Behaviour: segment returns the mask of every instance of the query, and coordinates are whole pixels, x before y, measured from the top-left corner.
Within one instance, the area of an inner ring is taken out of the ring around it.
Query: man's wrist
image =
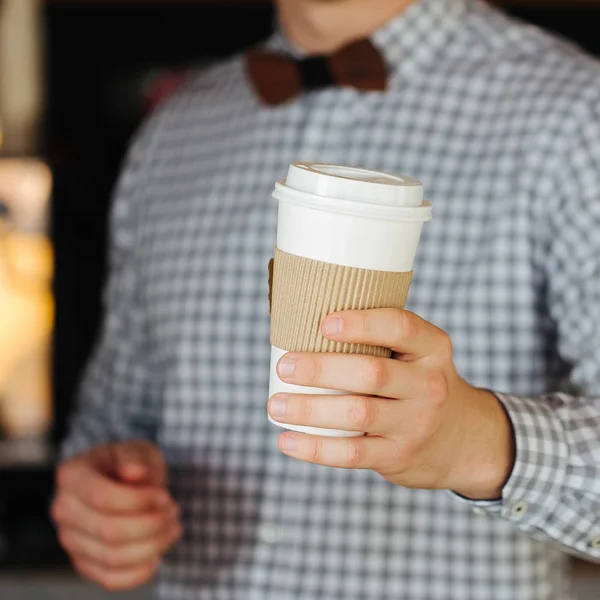
[[[463,459],[456,464],[458,471],[456,478],[458,485],[452,487],[454,492],[471,500],[501,500],[503,489],[513,469],[515,457],[515,443],[513,427],[510,419],[502,404],[492,392],[471,387],[470,401],[465,404],[469,413],[466,420],[467,430],[463,432]]]

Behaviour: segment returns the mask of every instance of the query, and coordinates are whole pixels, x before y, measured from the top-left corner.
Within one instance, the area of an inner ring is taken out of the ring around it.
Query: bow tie
[[[381,53],[369,40],[361,40],[347,46],[332,55],[314,56],[299,60],[258,49],[247,52],[246,63],[248,73],[258,96],[264,103],[271,106],[278,105],[295,98],[304,92],[321,89],[333,86],[354,88],[363,91],[385,91],[387,83],[387,69]]]

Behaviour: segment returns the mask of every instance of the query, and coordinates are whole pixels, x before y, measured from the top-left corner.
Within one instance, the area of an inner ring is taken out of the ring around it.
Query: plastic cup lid
[[[285,186],[294,190],[328,198],[365,203],[373,205],[403,207],[419,207],[423,205],[423,183],[413,178],[365,169],[321,163],[298,162],[291,164],[286,181]]]

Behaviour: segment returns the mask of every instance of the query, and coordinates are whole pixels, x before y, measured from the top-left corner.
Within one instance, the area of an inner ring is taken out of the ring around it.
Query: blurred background
[[[47,513],[51,499],[55,450],[65,430],[77,382],[92,345],[101,318],[100,303],[105,270],[106,224],[110,196],[129,138],[144,117],[177,86],[188,69],[205,67],[211,61],[239,50],[269,35],[274,17],[269,2],[246,0],[0,0],[0,599],[7,600],[77,598],[100,599],[108,596],[78,581],[58,547]],[[518,0],[501,2],[509,12],[573,39],[600,57],[600,0]],[[600,569],[576,563],[579,600],[600,599]],[[148,598],[147,589],[123,598]]]

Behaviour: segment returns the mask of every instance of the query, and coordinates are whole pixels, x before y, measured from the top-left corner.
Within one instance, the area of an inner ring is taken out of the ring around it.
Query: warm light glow
[[[13,437],[39,436],[46,433],[50,425],[51,406],[50,401],[50,345],[54,308],[50,288],[53,266],[52,250],[46,229],[47,217],[52,180],[49,168],[38,160],[0,160],[0,200],[4,206],[4,216],[0,217],[0,433]]]

